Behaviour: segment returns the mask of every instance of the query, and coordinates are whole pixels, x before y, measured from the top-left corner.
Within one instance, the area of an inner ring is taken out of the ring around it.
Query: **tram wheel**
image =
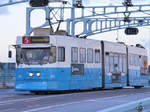
[[[134,86],[135,89],[139,89],[143,87],[144,86]]]
[[[40,92],[38,91],[30,91],[31,94],[34,94],[39,95]]]

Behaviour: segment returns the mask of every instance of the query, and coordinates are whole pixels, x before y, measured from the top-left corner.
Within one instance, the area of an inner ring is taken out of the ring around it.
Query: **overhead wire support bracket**
[[[53,10],[59,10],[61,11],[70,10],[70,12],[71,16],[65,17],[62,19],[63,15],[64,16],[61,12],[58,16],[60,17],[57,19],[62,21],[60,22],[66,23],[66,27],[65,29],[69,35],[73,36],[72,37],[83,35],[87,35],[87,36],[99,33],[108,32],[106,31],[111,31],[119,29],[123,29],[127,27],[128,26],[144,26],[149,25],[150,20],[149,17],[140,17],[142,18],[136,17],[130,17],[130,21],[127,21],[127,23],[124,23],[124,18],[122,17],[118,17],[111,18],[110,16],[118,14],[126,15],[126,17],[129,17],[131,13],[137,13],[141,12],[145,13],[150,12],[150,4],[146,4],[144,5],[133,5],[131,9],[129,6],[127,10],[125,6],[91,6],[82,8],[70,7],[28,7],[26,16],[27,20],[26,30],[26,34],[29,35],[33,32],[34,28],[30,26],[31,22],[30,19],[31,13],[32,11],[38,9],[42,9],[45,11],[46,15],[46,17],[51,17],[49,16],[53,14],[49,13]],[[76,32],[77,29],[76,26],[79,22],[82,23],[81,27],[83,30],[84,31],[78,34]],[[38,27],[41,27],[39,28],[49,26],[49,23],[47,19],[45,22],[45,23]],[[59,21],[54,21],[56,22],[51,22],[51,25],[58,24],[59,24]],[[75,12],[77,11],[75,10],[81,10],[81,13],[77,15]],[[95,29],[92,28],[95,23]],[[112,10],[113,11],[109,11],[110,7]],[[87,16],[86,12],[89,12]],[[98,10],[102,10],[100,11],[98,13]],[[119,9],[122,8],[122,10]],[[88,28],[87,26],[88,24]]]

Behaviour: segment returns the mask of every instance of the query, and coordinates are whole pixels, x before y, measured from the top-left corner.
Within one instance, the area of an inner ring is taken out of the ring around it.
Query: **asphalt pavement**
[[[12,89],[0,89],[0,112],[102,112],[110,108],[116,107],[120,105],[126,104],[130,102],[136,101],[147,98],[150,98],[150,88],[146,86],[146,88],[137,89],[131,88],[118,89],[93,91],[76,92],[70,93],[72,92],[62,94],[58,93],[53,93],[46,95],[38,95],[32,94],[29,92],[17,92]],[[145,110],[150,110],[148,104],[146,108],[145,106]],[[135,111],[136,112],[136,109],[132,109],[133,112]]]

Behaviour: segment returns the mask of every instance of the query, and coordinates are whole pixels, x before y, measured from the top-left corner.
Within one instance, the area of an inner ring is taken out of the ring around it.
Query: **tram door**
[[[121,83],[121,73],[119,71],[119,56],[116,54],[114,54],[114,65],[113,63],[114,67],[114,72],[112,74],[112,83]]]

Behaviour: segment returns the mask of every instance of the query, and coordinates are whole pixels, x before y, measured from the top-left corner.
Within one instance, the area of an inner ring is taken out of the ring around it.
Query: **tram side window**
[[[133,55],[133,59],[134,57],[133,62],[134,62],[133,65],[136,66],[137,66],[137,55]]]
[[[114,62],[113,55],[110,55],[110,72],[114,72]]]
[[[134,65],[134,57],[131,53],[129,57],[130,59],[129,58],[130,61],[130,65]]]
[[[143,65],[142,56],[139,56],[139,60],[141,68]]]
[[[130,55],[130,65],[134,65],[132,63],[133,60],[132,55]]]
[[[132,55],[132,59],[131,57],[132,65],[135,65],[135,58],[133,54]]]
[[[146,68],[147,68],[147,57],[145,56],[141,56],[140,62],[141,60],[140,64],[141,62],[141,67]]]
[[[148,71],[147,68],[147,57],[145,56],[140,56],[140,63],[141,71],[141,75],[146,75]]]
[[[126,55],[123,55],[123,72],[126,73],[126,63],[127,65],[126,60]]]
[[[58,47],[58,62],[64,62],[65,60],[65,48],[63,47]]]
[[[93,63],[93,49],[89,48],[87,50],[87,62],[89,63]]]
[[[148,62],[147,56],[143,56],[143,63],[144,73],[147,74],[148,73],[148,69],[147,66],[148,68],[147,60]]]
[[[100,50],[96,49],[95,52],[95,63],[100,63]]]
[[[106,56],[106,65],[105,65],[107,73],[108,72],[110,72],[109,65],[110,67],[109,57],[109,53],[108,53],[104,56]]]
[[[120,53],[119,60],[119,71],[122,72],[123,70],[122,71],[123,67],[123,58],[121,54]]]
[[[117,54],[115,54],[114,57],[114,72],[117,73],[119,72],[119,59]]]
[[[139,62],[138,55],[135,55],[135,62],[136,66],[139,66]]]
[[[128,55],[128,64],[131,65],[131,55]]]
[[[72,63],[78,63],[78,48],[74,47],[72,47],[71,50],[71,59]]]
[[[86,49],[84,48],[80,48],[80,63],[85,63],[86,61]]]

